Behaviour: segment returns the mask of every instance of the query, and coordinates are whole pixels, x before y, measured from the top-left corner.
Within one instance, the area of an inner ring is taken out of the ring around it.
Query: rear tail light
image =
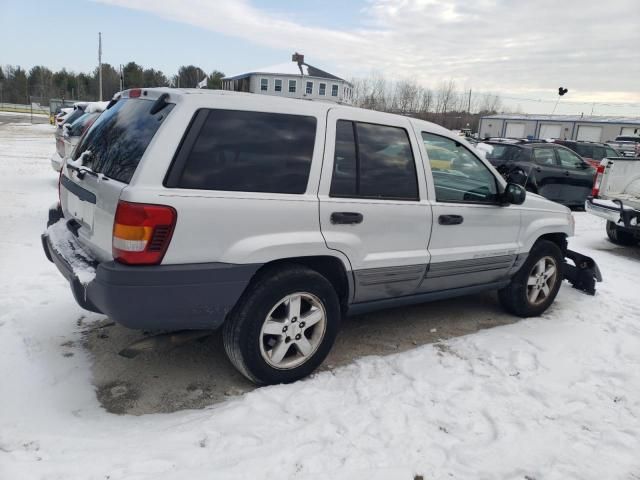
[[[596,175],[594,179],[594,182],[591,194],[593,198],[597,198],[599,194],[600,189],[603,178],[604,170],[605,170],[605,166],[601,164],[597,166]]]
[[[130,202],[120,201],[117,207],[113,231],[112,247],[114,259],[122,263],[134,265],[155,265],[161,263],[170,242],[177,219],[177,212],[170,206],[134,203]]]

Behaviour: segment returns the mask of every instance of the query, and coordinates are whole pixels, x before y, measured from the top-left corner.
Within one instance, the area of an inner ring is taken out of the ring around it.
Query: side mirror
[[[525,200],[526,196],[526,192],[525,188],[518,184],[514,183],[508,183],[506,187],[502,196],[504,204],[511,204],[518,205],[522,204]]]

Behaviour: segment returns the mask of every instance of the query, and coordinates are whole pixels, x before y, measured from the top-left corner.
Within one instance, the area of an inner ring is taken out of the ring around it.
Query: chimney
[[[302,66],[304,63],[304,55],[297,52],[295,52],[292,56],[292,61],[297,63],[301,73],[301,75],[304,75],[303,68],[302,70]]]

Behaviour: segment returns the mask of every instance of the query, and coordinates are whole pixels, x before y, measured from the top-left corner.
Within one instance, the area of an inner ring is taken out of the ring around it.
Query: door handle
[[[570,172],[568,170],[564,172],[565,177],[566,176],[570,176]]]
[[[357,224],[362,223],[363,219],[363,215],[361,213],[353,212],[333,212],[330,217],[331,223],[334,224]]]
[[[440,215],[438,219],[438,223],[441,225],[455,225],[462,224],[463,222],[463,217],[459,215]]]
[[[537,167],[534,169],[538,172],[542,172],[542,168],[541,167]]]

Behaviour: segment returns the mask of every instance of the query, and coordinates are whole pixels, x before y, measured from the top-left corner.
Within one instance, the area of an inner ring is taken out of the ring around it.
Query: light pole
[[[101,62],[102,53],[101,32],[99,32],[99,46],[98,50],[99,70],[99,101],[103,101],[102,74],[102,60]]]

